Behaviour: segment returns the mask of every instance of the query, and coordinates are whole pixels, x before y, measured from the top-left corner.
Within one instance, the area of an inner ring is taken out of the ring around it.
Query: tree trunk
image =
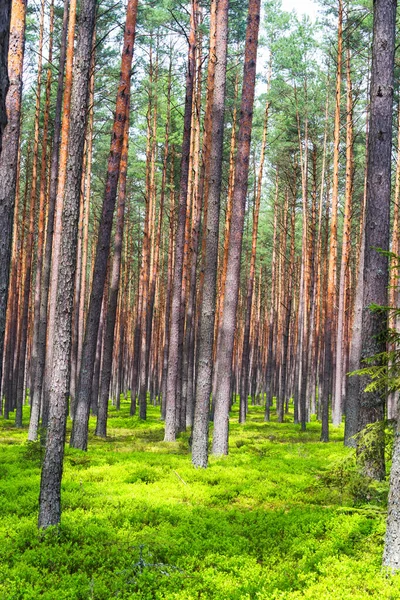
[[[43,383],[45,373],[47,324],[52,250],[55,208],[57,190],[62,108],[64,70],[66,55],[66,43],[68,20],[68,12],[69,0],[65,0],[62,27],[59,66],[53,137],[50,170],[50,179],[48,209],[47,214],[46,241],[44,253],[40,298],[40,319],[38,333],[36,368],[31,406],[36,407],[40,405],[42,399]],[[39,413],[36,409],[31,417],[28,439],[34,441],[37,437],[39,422]],[[43,398],[42,411],[42,425],[47,427],[48,413],[48,398]]]
[[[36,271],[35,280],[34,309],[34,318],[32,348],[31,381],[32,383],[30,391],[31,405],[31,411],[28,435],[28,440],[32,441],[36,439],[39,420],[40,408],[40,396],[34,392],[39,351],[39,332],[40,324],[41,290],[41,285],[43,266],[43,258],[46,212],[47,180],[47,154],[49,117],[52,74],[51,68],[48,68],[47,73],[45,99],[44,124],[43,123],[42,142],[41,171],[40,181],[38,230]],[[52,62],[52,53],[54,22],[54,2],[52,2],[50,9],[50,22],[49,41],[48,60],[49,66]]]
[[[178,370],[182,351],[183,325],[181,300],[186,216],[191,134],[192,103],[195,72],[195,41],[194,0],[192,0],[191,21],[189,38],[188,63],[186,77],[186,88],[184,122],[182,149],[178,217],[178,226],[176,234],[175,259],[171,303],[171,312],[168,365],[167,382],[165,404],[166,408],[164,441],[174,441],[176,437],[176,403],[178,391]]]
[[[336,346],[336,359],[335,388],[334,396],[336,401],[333,407],[332,416],[332,423],[336,426],[340,425],[342,421],[342,411],[343,397],[342,393],[344,356],[346,352],[344,345],[346,297],[351,246],[351,221],[354,165],[353,148],[353,109],[352,88],[350,64],[350,51],[347,47],[346,74],[347,85],[346,96],[346,175],[345,198],[343,229],[341,264],[339,289],[338,320]]]
[[[108,302],[103,353],[102,369],[100,379],[100,388],[96,431],[96,435],[100,437],[106,438],[108,402],[112,368],[112,363],[114,344],[115,324],[116,318],[121,266],[123,234],[124,226],[128,150],[129,136],[129,105],[128,105],[121,159],[116,229],[114,239],[114,252],[112,264]]]
[[[129,94],[137,11],[137,0],[129,0],[127,8],[123,48],[121,62],[121,72],[116,104],[116,109],[108,163],[106,185],[98,237],[94,270],[82,355],[82,362],[79,377],[73,426],[70,443],[71,447],[87,450],[88,421],[89,417],[91,392],[102,298],[103,298],[111,234],[120,167]]]
[[[53,177],[57,177],[54,203],[55,201],[52,236],[52,244],[49,289],[47,332],[45,397],[44,424],[46,426],[48,406],[48,389],[51,381],[52,355],[54,347],[54,329],[57,293],[57,282],[59,266],[59,255],[61,247],[62,219],[64,192],[66,186],[70,116],[74,54],[75,29],[77,6],[77,0],[69,0],[67,43],[65,59],[65,78],[62,108],[61,137],[59,144],[59,152],[56,172]],[[60,54],[60,64],[62,55]],[[66,10],[66,4],[63,9]]]
[[[329,441],[329,399],[332,387],[331,383],[334,370],[333,341],[335,339],[336,325],[336,290],[337,268],[337,234],[339,179],[340,121],[341,91],[343,24],[343,9],[342,0],[339,0],[338,31],[337,67],[336,78],[336,93],[334,134],[333,147],[334,145],[333,166],[332,197],[330,232],[328,275],[328,283],[326,299],[325,338],[325,365],[322,407],[322,422],[321,441],[325,442]],[[332,396],[332,410],[335,415],[337,397]]]
[[[82,0],[78,32],[71,104],[71,122],[70,126],[67,176],[63,208],[62,231],[55,326],[55,338],[58,342],[54,346],[49,403],[49,423],[45,454],[41,476],[38,526],[42,528],[58,524],[61,517],[61,480],[62,476],[70,375],[70,360],[72,325],[72,314],[76,265],[76,254],[83,156],[88,102],[92,40],[94,27],[96,6],[95,0]]]
[[[8,121],[2,137],[2,150],[0,158],[0,229],[1,233],[0,254],[0,382],[2,378],[4,340],[5,330],[11,256],[13,223],[15,199],[16,193],[21,113],[21,101],[23,66],[25,41],[26,0],[13,0],[10,25],[8,71],[10,82],[6,100],[6,109]]]
[[[206,467],[208,460],[208,435],[210,396],[212,387],[213,361],[214,326],[216,302],[216,290],[219,234],[219,221],[222,169],[226,76],[227,49],[228,37],[228,20],[229,0],[219,0],[217,5],[216,22],[215,57],[216,61],[214,87],[211,108],[211,131],[210,164],[208,191],[207,231],[206,236],[204,282],[201,307],[200,328],[198,333],[199,345],[197,364],[197,371],[192,450],[192,462],[195,466]]]
[[[254,99],[258,36],[260,17],[260,0],[250,0],[248,9],[241,108],[241,116],[239,126],[237,153],[235,167],[235,178],[233,202],[233,209],[227,267],[226,288],[230,293],[225,295],[223,316],[221,327],[221,337],[220,354],[218,358],[218,369],[214,419],[213,454],[228,454],[228,436],[229,412],[231,396],[232,366],[239,287],[243,230],[248,181],[250,149]]]
[[[2,136],[7,123],[6,102],[7,91],[9,87],[8,68],[7,69],[10,28],[11,6],[11,0],[0,0],[0,155],[2,148]]]
[[[387,316],[386,312],[369,310],[371,305],[387,306],[388,296],[388,257],[377,251],[377,247],[385,251],[389,251],[390,222],[392,125],[393,91],[393,80],[396,0],[376,0],[374,6],[373,50],[372,61],[370,103],[370,121],[368,147],[366,210],[365,225],[364,286],[361,343],[361,363],[365,359],[386,351],[386,340]],[[360,380],[358,425],[361,432],[368,424],[383,420],[385,400],[381,392],[364,392],[365,387],[368,383],[368,377],[362,376]],[[360,456],[362,448],[362,439],[357,450],[365,472],[368,476],[378,479],[385,478],[383,431],[383,424],[380,432],[377,429],[377,437],[371,449],[363,452],[364,456]],[[390,554],[387,543],[386,552]]]
[[[253,216],[253,225],[251,254],[250,269],[248,281],[246,304],[245,324],[242,354],[241,374],[240,402],[239,423],[245,423],[247,412],[249,372],[250,362],[250,330],[253,302],[253,294],[255,274],[255,267],[257,248],[258,225],[261,197],[263,173],[264,164],[267,140],[268,118],[270,101],[267,99],[265,111],[261,152],[257,183]],[[270,75],[268,80],[270,82]]]

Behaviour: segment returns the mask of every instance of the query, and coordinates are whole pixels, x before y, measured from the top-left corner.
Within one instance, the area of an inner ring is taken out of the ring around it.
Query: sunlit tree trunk
[[[340,124],[341,88],[342,64],[343,22],[343,11],[342,0],[339,0],[337,65],[336,78],[335,114],[333,148],[334,146],[333,163],[332,194],[330,232],[328,274],[328,283],[326,299],[325,338],[325,364],[322,406],[322,424],[321,441],[325,442],[329,441],[329,399],[332,387],[331,383],[334,369],[333,344],[336,330],[336,290],[337,268],[337,236],[339,177]],[[332,400],[332,409],[334,413],[338,399],[333,395]]]
[[[346,74],[347,87],[346,94],[346,181],[344,214],[342,247],[339,291],[338,314],[337,336],[336,343],[336,356],[335,389],[334,396],[336,400],[333,406],[332,417],[332,423],[337,426],[341,424],[342,418],[343,398],[342,394],[343,384],[343,375],[344,357],[347,350],[344,345],[345,329],[346,320],[345,319],[346,299],[351,243],[350,237],[351,233],[352,200],[353,188],[354,163],[353,148],[353,110],[352,87],[350,64],[350,49],[347,47]]]
[[[45,236],[45,229],[47,190],[47,180],[48,136],[52,72],[50,66],[47,70],[46,83],[44,117],[43,121],[40,181],[38,227],[37,254],[34,296],[34,318],[32,348],[31,379],[32,383],[30,392],[31,400],[31,411],[28,435],[28,440],[32,441],[36,439],[39,420],[40,408],[40,395],[35,392],[36,374],[39,350],[39,339],[41,294],[42,290],[41,285],[43,266],[43,259]],[[49,42],[48,59],[49,66],[52,62],[52,54],[54,23],[54,3],[52,2],[50,8]]]
[[[33,156],[30,195],[30,205],[29,228],[25,257],[23,305],[21,319],[21,328],[22,332],[18,368],[17,400],[15,420],[17,427],[22,427],[22,409],[25,396],[25,376],[26,354],[28,335],[29,303],[30,303],[31,281],[33,258],[35,226],[36,207],[38,180],[40,110],[41,90],[43,41],[44,27],[44,0],[42,0],[41,7],[39,33],[38,58],[34,131]]]

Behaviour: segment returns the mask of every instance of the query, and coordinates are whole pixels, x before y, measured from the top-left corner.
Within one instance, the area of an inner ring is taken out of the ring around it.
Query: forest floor
[[[91,437],[88,453],[67,448],[62,492],[63,506],[62,526],[42,533],[36,531],[41,455],[40,444],[26,444],[27,431],[15,429],[10,421],[0,421],[0,600],[103,600],[118,599],[291,600],[302,598],[322,600],[400,599],[400,577],[389,577],[380,570],[386,511],[387,483],[373,484],[356,473],[353,452],[343,446],[343,429],[332,430],[330,444],[319,443],[320,425],[313,421],[302,434],[289,413],[284,424],[264,423],[262,407],[251,407],[247,424],[237,425],[237,409],[232,412],[230,456],[210,459],[209,469],[196,471],[191,465],[187,433],[174,444],[163,443],[163,426],[159,418],[159,408],[150,407],[147,423],[130,416],[127,402],[118,413],[112,408],[107,442]]]

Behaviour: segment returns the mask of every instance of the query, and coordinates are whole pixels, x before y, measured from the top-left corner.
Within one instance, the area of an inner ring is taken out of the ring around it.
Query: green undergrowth
[[[284,424],[264,423],[262,407],[251,407],[247,425],[238,425],[235,406],[231,421],[230,456],[219,458],[211,457],[208,470],[195,470],[191,465],[187,433],[171,444],[164,443],[158,408],[150,407],[147,423],[129,415],[128,404],[123,402],[121,412],[111,411],[107,441],[94,438],[94,418],[90,422],[91,433],[88,453],[67,448],[62,490],[63,514],[61,526],[39,533],[36,528],[41,458],[40,444],[26,444],[27,429],[16,430],[10,421],[0,420],[0,600],[38,599],[49,600],[169,599],[174,600],[293,600],[298,599],[323,600],[400,599],[400,579],[383,574],[380,568],[385,521],[387,483],[375,484],[356,473],[352,451],[343,446],[343,428],[333,429],[330,444],[319,443],[320,424],[312,421],[304,434],[288,414]]]

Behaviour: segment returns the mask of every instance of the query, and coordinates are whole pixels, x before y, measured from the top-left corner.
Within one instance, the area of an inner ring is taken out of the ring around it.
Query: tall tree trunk
[[[180,184],[178,215],[178,225],[176,234],[175,259],[171,303],[171,314],[167,382],[165,403],[166,407],[165,426],[165,441],[174,441],[176,437],[176,403],[178,391],[178,372],[179,364],[182,353],[183,331],[183,320],[181,300],[185,234],[190,149],[191,137],[192,104],[195,72],[195,52],[196,38],[194,12],[195,8],[195,0],[192,0],[188,56],[188,63],[186,77],[186,87],[184,125],[182,148]]]
[[[390,272],[389,299],[389,306],[397,308],[399,305],[399,289],[398,285],[399,277],[399,272],[398,257],[400,253],[400,233],[399,229],[400,225],[400,104],[398,108],[397,156],[394,201],[391,247],[391,252],[397,256],[391,259]],[[399,393],[397,390],[389,394],[388,401],[387,415],[388,419],[397,419],[397,406],[399,397]],[[395,329],[398,333],[400,330],[399,315],[389,314],[388,325],[390,329]],[[395,344],[391,344],[391,350],[395,350]]]
[[[336,426],[340,425],[342,421],[342,411],[343,397],[342,393],[344,357],[346,350],[344,346],[345,320],[346,299],[351,243],[350,237],[351,233],[351,222],[354,166],[353,147],[353,110],[352,87],[350,64],[350,49],[347,47],[346,74],[347,87],[346,94],[346,175],[345,198],[343,229],[341,264],[339,289],[338,320],[336,346],[336,355],[335,390],[334,395],[336,401],[333,407],[332,416],[332,423]]]
[[[98,237],[94,270],[82,355],[82,362],[79,377],[73,426],[70,443],[71,447],[87,450],[88,421],[89,417],[91,392],[102,298],[103,298],[114,210],[116,199],[124,135],[124,129],[127,116],[127,108],[129,99],[131,71],[135,36],[137,8],[137,0],[129,0],[127,8],[123,48],[121,62],[121,72],[116,104],[116,109],[108,163],[106,185]]]
[[[165,307],[165,332],[163,354],[162,378],[161,387],[162,402],[161,409],[161,418],[165,421],[166,412],[165,397],[166,399],[167,378],[168,366],[169,346],[170,316],[172,285],[174,259],[175,209],[174,171],[174,147],[172,147],[171,155],[170,174],[170,190],[169,213],[169,233],[168,254],[167,281]]]
[[[211,108],[210,178],[208,185],[208,200],[206,244],[205,252],[206,258],[200,320],[200,328],[198,334],[199,346],[197,368],[195,407],[193,429],[192,462],[195,466],[206,467],[208,460],[208,435],[210,396],[212,387],[213,363],[214,323],[215,318],[219,228],[220,197],[221,193],[224,122],[225,103],[229,0],[218,0],[216,18],[215,57],[216,61],[214,87]]]
[[[22,82],[25,41],[26,0],[13,0],[10,25],[8,71],[10,82],[6,100],[6,109],[8,122],[3,134],[2,143],[2,150],[0,158],[0,229],[1,233],[0,254],[0,382],[2,378],[4,340],[5,330],[11,256],[13,223],[17,178],[21,112],[21,104]]]
[[[41,7],[39,36],[36,99],[34,127],[34,134],[33,157],[30,196],[30,205],[29,228],[26,247],[23,304],[21,324],[22,334],[18,369],[17,402],[15,420],[17,427],[22,427],[22,409],[25,397],[25,378],[26,352],[28,336],[29,305],[30,303],[31,280],[34,244],[38,174],[40,111],[42,68],[43,39],[44,29],[44,11],[45,7],[44,0],[42,0]]]
[[[342,0],[339,0],[338,29],[338,41],[337,58],[335,110],[334,137],[333,144],[334,148],[333,163],[332,200],[330,230],[328,276],[328,285],[326,299],[325,342],[325,365],[322,407],[322,422],[321,441],[325,442],[329,441],[329,399],[332,387],[331,382],[334,369],[333,358],[333,341],[335,337],[336,325],[336,291],[337,269],[337,230],[338,208],[339,178],[340,123],[341,90],[342,64],[343,20],[343,9]],[[335,412],[337,399],[334,395],[332,398],[333,412]]]
[[[47,168],[48,134],[50,103],[52,72],[50,66],[47,71],[45,101],[44,120],[42,136],[41,172],[40,181],[37,253],[34,302],[34,317],[32,349],[31,379],[32,383],[30,392],[31,402],[31,411],[28,435],[28,440],[32,441],[36,439],[39,420],[40,408],[40,396],[35,393],[34,389],[36,381],[36,374],[39,351],[40,306],[41,308],[41,285],[43,266],[43,254],[45,238],[46,205],[47,193]],[[54,3],[52,0],[50,8],[49,42],[48,59],[49,66],[52,62],[53,31],[54,29]]]
[[[57,189],[61,126],[62,102],[64,83],[64,69],[66,57],[66,44],[68,21],[68,14],[69,0],[64,0],[64,8],[61,37],[57,91],[50,168],[50,178],[46,233],[46,241],[44,253],[40,297],[40,321],[38,331],[38,337],[35,378],[33,387],[32,406],[40,406],[42,398],[43,384],[45,372],[48,305],[50,282],[52,249],[54,225],[54,220]],[[39,414],[36,410],[31,417],[28,438],[31,442],[37,438],[39,422]],[[48,398],[43,398],[42,411],[42,425],[46,427],[48,418]]]
[[[57,293],[57,285],[61,244],[63,201],[67,175],[68,145],[69,141],[70,117],[74,52],[75,29],[77,6],[77,0],[69,0],[67,43],[65,62],[65,77],[62,110],[61,135],[57,167],[57,174],[53,174],[57,179],[55,195],[55,210],[53,219],[51,265],[49,288],[49,304],[47,328],[46,370],[45,393],[45,413],[44,424],[46,426],[48,406],[48,390],[51,380],[52,356],[54,348],[54,330]]]
[[[121,159],[119,185],[119,192],[116,225],[114,240],[114,252],[111,271],[105,332],[102,368],[100,379],[100,386],[96,433],[97,436],[106,438],[108,401],[112,369],[112,363],[114,344],[115,326],[117,311],[117,307],[120,278],[125,209],[127,167],[129,136],[129,105],[128,105]]]
[[[70,379],[70,360],[72,325],[72,314],[76,265],[76,254],[83,156],[87,114],[92,42],[95,18],[96,4],[95,0],[82,0],[80,8],[80,21],[78,31],[71,103],[71,121],[69,135],[68,166],[63,208],[62,231],[55,326],[55,335],[58,343],[54,345],[49,403],[49,420],[45,454],[41,476],[38,526],[42,528],[58,524],[61,517],[61,484],[63,465],[67,410]]]
[[[371,78],[370,109],[370,122],[368,148],[366,207],[365,227],[364,284],[361,341],[361,362],[365,359],[386,351],[386,343],[385,334],[387,326],[386,312],[369,310],[372,304],[386,306],[388,299],[388,258],[376,249],[389,250],[390,224],[391,168],[393,88],[396,0],[376,0],[374,6],[373,48]],[[358,425],[361,432],[369,423],[383,421],[385,400],[380,391],[364,392],[369,377],[360,377]],[[365,472],[368,476],[378,479],[385,478],[383,423],[370,450],[362,449],[362,439],[357,451],[363,450],[361,460]],[[386,550],[389,562],[390,552],[386,544]]]
[[[238,300],[245,206],[247,193],[251,136],[254,98],[259,25],[260,19],[260,0],[250,0],[248,9],[241,108],[241,116],[239,126],[237,153],[235,167],[235,178],[233,202],[233,209],[227,267],[226,288],[230,293],[225,295],[221,332],[220,356],[218,358],[218,374],[214,419],[213,454],[228,454],[228,435],[232,364],[236,323],[236,315]]]
[[[253,217],[253,225],[250,269],[248,281],[246,304],[245,325],[242,353],[240,400],[240,407],[239,422],[243,423],[246,419],[247,410],[250,357],[250,330],[253,301],[253,294],[255,274],[255,267],[257,248],[257,244],[258,226],[262,186],[263,172],[267,140],[268,120],[270,102],[268,98],[266,103],[260,161],[258,173],[257,184]],[[270,74],[268,80],[270,82]]]
[[[393,91],[393,57],[395,40],[396,0],[376,0],[374,7],[374,28],[373,61],[371,88],[371,130],[369,151],[372,160],[367,163],[370,169],[375,165],[381,174],[385,173],[384,181],[375,182],[374,173],[369,170],[368,177],[370,188],[367,195],[366,247],[366,268],[370,263],[371,246],[376,246],[371,238],[371,210],[380,215],[384,204],[385,217],[389,220],[391,135]],[[392,461],[388,507],[388,515],[383,557],[383,565],[395,570],[400,569],[400,489],[400,424],[398,419]],[[378,333],[385,324],[379,321],[378,316],[364,310],[365,321],[373,322],[374,330]],[[386,286],[384,276],[379,274],[382,299],[374,297],[373,301],[384,304],[384,297]],[[369,331],[363,321],[363,341]],[[382,234],[382,242],[389,233],[388,228]],[[368,287],[364,295],[364,306],[368,299]],[[379,205],[370,206],[375,197]],[[385,267],[381,255],[379,268]],[[360,407],[361,416],[364,417],[364,407]],[[379,276],[373,272],[374,280]],[[372,162],[373,156],[377,162]],[[360,398],[365,397],[365,391]],[[374,259],[377,260],[376,250]],[[380,320],[384,321],[381,314]]]
[[[270,417],[270,408],[272,404],[273,392],[273,384],[274,362],[275,354],[273,346],[274,333],[274,329],[276,321],[276,300],[275,296],[276,284],[276,274],[278,229],[278,203],[279,181],[279,174],[277,170],[276,176],[274,206],[273,235],[271,266],[271,284],[270,307],[268,325],[267,363],[266,366],[266,396],[265,413],[264,417],[265,421],[269,421]],[[281,414],[278,406],[278,415]],[[283,411],[282,418],[283,420]]]

